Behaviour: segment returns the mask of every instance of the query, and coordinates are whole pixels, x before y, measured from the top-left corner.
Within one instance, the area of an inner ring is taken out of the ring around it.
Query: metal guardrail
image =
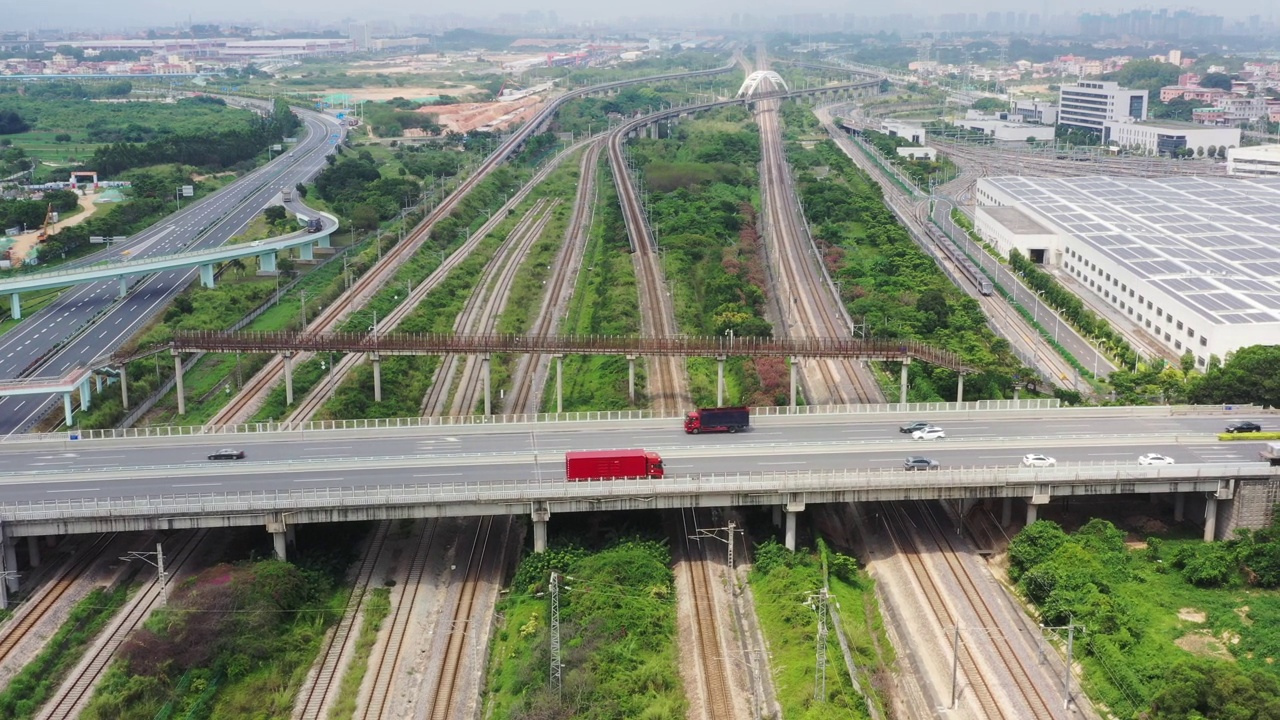
[[[662,413],[649,410],[622,410],[482,416],[477,415],[435,417],[384,418],[295,422],[248,423],[219,426],[200,425],[105,429],[37,434],[0,436],[0,445],[48,441],[138,439],[204,436],[250,436],[262,434],[337,431],[360,431],[518,425],[550,425],[564,423],[591,423],[664,420],[682,417],[682,413]],[[1117,406],[1105,407],[1087,406],[1063,407],[1057,398],[1046,399],[988,400],[959,403],[954,402],[854,405],[769,406],[750,408],[754,417],[864,417],[882,415],[892,419],[904,417],[974,412],[1037,413],[1052,411],[1065,416],[1135,418],[1218,414],[1243,416],[1277,412],[1250,405]]]
[[[0,520],[11,523],[85,519],[266,513],[320,509],[433,504],[488,503],[504,512],[512,511],[511,504],[632,498],[636,497],[780,493],[839,492],[904,488],[983,487],[1002,486],[1019,488],[1019,494],[1033,495],[1051,485],[1081,485],[1122,482],[1143,483],[1214,482],[1220,485],[1232,479],[1280,477],[1280,469],[1258,464],[1240,465],[1093,467],[1067,467],[1036,469],[979,466],[910,473],[897,469],[757,472],[696,475],[655,479],[631,479],[589,482],[570,482],[560,479],[324,488],[39,501],[0,504]]]

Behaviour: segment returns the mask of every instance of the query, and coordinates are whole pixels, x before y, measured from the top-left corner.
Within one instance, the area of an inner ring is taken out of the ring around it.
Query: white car
[[[1021,465],[1024,467],[1052,467],[1056,466],[1056,459],[1040,454],[1027,454],[1022,458]]]
[[[1141,456],[1137,459],[1140,465],[1172,465],[1176,463],[1172,458],[1156,453],[1149,453]]]
[[[922,429],[914,431],[912,434],[913,439],[918,440],[924,440],[945,439],[946,435],[942,428],[935,426],[928,426]]]

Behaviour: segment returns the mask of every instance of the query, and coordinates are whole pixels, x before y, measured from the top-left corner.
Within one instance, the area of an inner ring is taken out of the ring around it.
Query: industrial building
[[[1010,113],[1001,113],[994,115],[987,115],[977,111],[969,110],[964,119],[957,119],[954,123],[957,127],[980,132],[993,140],[999,145],[1024,144],[1029,141],[1053,143],[1056,132],[1053,127],[1023,122],[1021,116]]]
[[[1013,104],[1011,114],[1022,117],[1024,122],[1054,126],[1058,119],[1058,105],[1049,102],[1033,100],[1015,100]]]
[[[1106,131],[1106,124],[1124,119],[1143,120],[1147,115],[1148,95],[1146,90],[1131,90],[1119,87],[1118,83],[1107,81],[1082,81],[1073,85],[1062,85],[1058,113],[1058,124],[1098,133],[1104,142],[1110,139]]]
[[[1110,305],[1174,354],[1193,353],[1197,367],[1205,368],[1211,354],[1221,357],[1241,347],[1262,343],[1280,343],[1280,180],[1188,177],[1149,179],[1097,177],[1053,178],[994,177],[977,181],[975,228],[1003,254],[1015,248],[1033,260],[1069,274],[1095,296],[1090,303]]]
[[[1188,149],[1203,157],[1202,149],[1240,146],[1241,132],[1240,128],[1204,126],[1192,123],[1166,122],[1146,122],[1118,121],[1105,123],[1106,133],[1110,143],[1125,149],[1140,149],[1150,154],[1171,157],[1183,149]]]
[[[1280,175],[1280,145],[1264,145],[1259,146],[1232,148],[1228,150],[1227,155],[1228,174],[1233,175],[1260,177]]]

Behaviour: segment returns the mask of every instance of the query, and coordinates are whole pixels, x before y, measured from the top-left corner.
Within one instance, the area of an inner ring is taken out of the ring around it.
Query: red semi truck
[[[609,480],[625,478],[660,478],[664,476],[663,461],[657,452],[647,452],[641,449],[626,449],[622,450],[568,451],[565,456],[566,476],[568,481]]]
[[[701,409],[689,412],[684,421],[684,429],[687,434],[697,434],[703,432],[725,432],[734,433],[749,428],[750,412],[748,407],[722,407]]]

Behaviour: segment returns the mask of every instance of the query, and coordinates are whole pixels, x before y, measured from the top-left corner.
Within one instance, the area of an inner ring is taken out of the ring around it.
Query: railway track
[[[533,245],[540,239],[559,202],[540,198],[513,229],[499,251],[488,264],[454,323],[453,329],[455,333],[483,334],[493,332],[506,305],[519,270]],[[463,415],[472,413],[483,391],[481,358],[477,356],[450,355],[443,358],[421,405],[423,415]],[[450,394],[459,371],[461,376],[450,403]]]
[[[376,720],[392,716],[385,713],[391,698],[391,689],[414,607],[423,584],[423,577],[431,546],[435,540],[439,520],[428,520],[429,526],[422,531],[416,544],[405,576],[392,592],[390,613],[388,617],[388,634],[379,651],[369,661],[372,684],[368,699],[357,711],[356,715],[364,720]]]
[[[678,522],[668,514],[668,533],[677,556],[675,565],[684,576],[690,590],[689,602],[693,609],[692,640],[695,647],[699,673],[702,679],[702,713],[698,716],[706,720],[730,720],[736,717],[731,685],[725,663],[727,655],[722,644],[721,629],[717,616],[714,589],[717,582],[714,563],[706,558],[700,543],[692,538],[700,524],[697,510],[681,510]]]
[[[85,655],[37,717],[41,720],[62,720],[77,717],[91,696],[92,690],[103,675],[119,648],[134,630],[138,628],[161,602],[164,590],[157,578],[149,582],[131,599],[105,629],[105,638]],[[170,553],[166,564],[171,584],[184,568],[210,530],[204,529],[183,533],[170,543]]]
[[[14,650],[34,627],[40,623],[102,554],[114,539],[116,533],[98,535],[90,544],[65,563],[42,591],[21,606],[16,618],[0,626],[0,664],[5,663]]]
[[[546,282],[546,291],[538,314],[528,333],[537,336],[554,335],[558,330],[562,312],[567,306],[575,288],[574,279],[579,269],[593,222],[597,194],[597,180],[602,142],[598,141],[589,144],[580,162],[579,182],[570,222],[566,231],[564,244],[553,266],[553,274]],[[522,414],[538,413],[540,409],[543,383],[539,381],[546,376],[549,359],[541,356],[522,355],[517,361],[512,377],[512,391],[508,397],[505,408],[507,412]]]
[[[805,223],[796,208],[795,197],[778,121],[779,100],[767,99],[756,102],[756,117],[762,140],[761,192],[767,221],[765,237],[775,265],[777,293],[784,316],[781,320],[787,334],[792,337],[840,337],[850,335],[851,331],[843,313],[832,304],[837,300],[821,289],[831,285],[817,264],[816,247],[805,233],[797,231]],[[815,404],[884,403],[883,394],[868,370],[859,363],[846,360],[822,359],[802,361],[808,400]]]
[[[461,689],[465,683],[460,678],[469,664],[464,656],[464,650],[469,646],[476,650],[482,641],[476,638],[471,626],[476,622],[477,596],[485,576],[485,564],[494,529],[494,517],[486,516],[476,524],[457,601],[451,617],[443,618],[441,622],[448,622],[446,649],[436,679],[428,717],[432,720],[446,720],[464,713],[450,714],[460,706]],[[471,667],[473,673],[480,668]]]
[[[961,638],[958,661],[984,717],[1003,720],[1052,719],[1058,716],[1012,646],[983,594],[962,561],[947,532],[943,531],[929,503],[916,501],[909,513],[902,503],[881,503],[880,511],[891,539],[901,555],[906,559],[931,612],[945,631],[950,634],[960,627]],[[1013,681],[1003,687],[1015,689],[1016,698],[1001,692],[998,679],[990,677],[992,670],[982,666],[986,660],[995,660]],[[934,571],[925,557],[940,558],[946,567],[946,572]],[[989,645],[995,652],[995,658],[982,651]],[[960,597],[951,591],[955,586],[961,590]],[[1009,706],[1011,701],[1022,700],[1019,706]],[[957,607],[953,610],[947,599]]]
[[[351,640],[358,631],[357,625],[365,606],[372,574],[379,560],[391,526],[391,521],[384,520],[379,522],[364,552],[356,572],[355,581],[341,619],[324,644],[316,673],[308,678],[300,690],[293,717],[303,720],[319,720],[324,710],[334,699],[339,686],[344,656],[352,649]]]
[[[734,62],[718,68],[696,72],[667,74],[603,84],[571,91],[555,99],[514,133],[493,153],[480,164],[472,175],[462,182],[412,230],[408,237],[393,248],[345,293],[323,310],[315,320],[306,327],[308,331],[316,332],[330,330],[352,313],[362,308],[378,289],[390,281],[396,270],[426,242],[435,223],[451,214],[466,196],[496,168],[519,150],[526,140],[545,126],[564,103],[576,98],[629,85],[730,72],[735,66]],[[244,421],[261,402],[265,395],[282,377],[284,366],[283,358],[277,355],[250,380],[223,410],[216,414],[206,425],[213,426],[226,425]],[[503,209],[514,207],[517,202],[513,199]]]
[[[659,257],[622,151],[623,131],[627,126],[623,125],[611,133],[608,140],[609,159],[633,253],[640,298],[642,334],[652,337],[671,337],[677,335],[673,303],[668,293]],[[681,412],[692,404],[682,358],[657,357],[646,359],[648,389],[652,408],[655,412],[671,414]]]

